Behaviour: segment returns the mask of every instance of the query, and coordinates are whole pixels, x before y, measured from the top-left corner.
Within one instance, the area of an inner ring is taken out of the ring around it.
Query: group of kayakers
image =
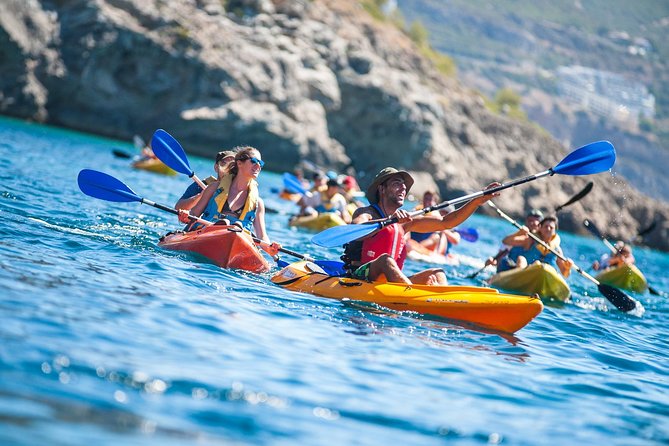
[[[464,221],[482,204],[498,194],[493,194],[473,200],[459,209],[444,214],[434,213],[412,217],[402,207],[414,180],[408,172],[389,167],[378,173],[366,191],[369,206],[358,207],[351,216],[349,209],[359,196],[357,182],[351,177],[345,177],[342,182],[335,176],[314,175],[314,183],[309,193],[302,196],[298,203],[304,213],[339,212],[345,222],[358,224],[393,217],[398,218],[398,223],[390,225],[363,240],[352,242],[344,246],[344,266],[348,275],[374,281],[384,276],[387,281],[429,284],[446,284],[446,275],[442,269],[432,268],[408,277],[401,271],[407,252],[408,233],[436,233],[453,228]],[[264,202],[259,194],[257,180],[264,163],[259,150],[248,145],[217,153],[213,167],[216,174],[203,180],[206,186],[203,190],[195,183],[188,187],[175,205],[179,212],[179,220],[186,224],[186,231],[201,228],[201,224],[191,217],[198,217],[216,224],[237,225],[268,243],[261,245],[268,254],[275,256],[281,248],[280,244],[271,242],[266,231]],[[431,206],[433,197],[426,193],[424,205]],[[495,187],[499,183],[493,183],[487,187]],[[349,193],[349,200],[345,198],[344,193]]]
[[[328,178],[321,172],[315,172],[313,177],[314,183],[310,190],[303,194],[297,203],[300,207],[299,216],[315,216],[322,213],[335,213],[346,223],[351,223],[351,214],[348,206],[351,201],[344,196],[343,192],[342,185],[336,175],[332,175]]]
[[[496,265],[498,273],[507,271],[516,268],[522,269],[535,262],[550,264],[557,266],[564,277],[568,277],[574,262],[570,259],[564,261],[528,235],[532,233],[558,253],[562,254],[560,235],[557,233],[558,223],[558,218],[552,215],[544,216],[543,212],[537,209],[533,209],[526,215],[525,226],[517,231],[503,238],[502,243],[504,247],[499,253],[504,255],[491,257],[486,260],[486,265]],[[614,246],[615,250],[614,254],[605,254],[591,265],[594,270],[600,270],[625,264],[630,265],[635,263],[631,246],[622,241],[618,241]]]
[[[312,184],[307,183],[299,171],[295,174],[305,189],[297,201],[301,216],[314,216],[325,213],[336,213],[345,224],[371,223],[389,218],[397,218],[397,223],[388,225],[366,237],[344,244],[342,258],[347,276],[370,281],[386,280],[391,282],[442,285],[447,283],[446,274],[442,268],[430,268],[409,276],[401,271],[409,250],[431,250],[445,254],[448,246],[459,242],[459,234],[451,230],[463,222],[480,206],[499,194],[495,193],[478,197],[458,209],[449,209],[413,216],[402,207],[415,179],[407,171],[386,167],[377,174],[364,193],[370,205],[362,205],[359,200],[362,194],[354,177],[314,171]],[[206,186],[203,190],[195,183],[188,187],[176,204],[180,221],[187,224],[186,232],[203,226],[191,217],[197,217],[217,224],[236,225],[264,241],[260,246],[273,257],[282,249],[280,244],[271,242],[266,230],[264,203],[259,193],[257,179],[264,165],[259,149],[247,145],[217,153],[213,167],[216,174],[203,180]],[[534,209],[526,215],[525,226],[501,240],[505,248],[498,255],[487,260],[486,264],[496,265],[498,273],[514,270],[522,270],[535,263],[555,265],[564,277],[569,276],[574,261],[563,256],[558,233],[558,220],[556,216],[545,216],[540,210]],[[616,253],[601,259],[592,266],[596,269],[605,268],[618,264],[634,262],[630,247],[620,242],[616,246]],[[436,205],[440,196],[434,191],[426,191],[418,208],[427,208]],[[486,189],[497,187],[500,183],[491,183]]]

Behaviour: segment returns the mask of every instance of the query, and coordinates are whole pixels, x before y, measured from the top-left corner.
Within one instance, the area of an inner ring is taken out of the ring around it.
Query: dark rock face
[[[167,129],[192,153],[210,157],[223,148],[244,144],[258,146],[272,171],[290,170],[302,158],[335,169],[351,165],[357,170],[363,188],[380,168],[394,166],[424,172],[440,189],[444,199],[475,191],[488,183],[541,172],[559,162],[569,151],[537,128],[488,113],[478,95],[441,76],[416,51],[407,37],[390,25],[376,22],[354,1],[240,0],[227,2],[227,12],[218,0],[165,1],[157,0],[8,0],[0,20],[0,112],[128,140],[135,134],[148,136],[157,128]],[[609,230],[615,237],[630,235],[657,218],[659,227],[645,239],[654,247],[669,249],[669,207],[641,195],[621,180],[602,174],[589,178],[551,177],[506,192],[498,201],[500,207],[521,217],[524,209],[536,206],[548,211],[567,200],[591,179],[597,183],[591,195],[561,213],[561,228],[581,232],[581,222],[585,216],[610,225]]]

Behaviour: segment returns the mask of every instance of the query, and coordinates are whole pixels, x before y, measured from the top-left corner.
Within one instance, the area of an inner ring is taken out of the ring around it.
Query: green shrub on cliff
[[[521,107],[521,96],[509,88],[503,88],[499,89],[492,100],[486,99],[486,107],[490,110],[498,114],[502,114],[518,120],[527,121],[527,116]]]
[[[384,22],[389,22],[406,34],[415,44],[422,55],[431,61],[439,72],[446,76],[455,77],[457,72],[456,64],[452,58],[435,50],[430,44],[428,31],[422,23],[415,20],[407,30],[404,18],[398,8],[388,11],[388,0],[361,0],[361,5],[374,19]]]

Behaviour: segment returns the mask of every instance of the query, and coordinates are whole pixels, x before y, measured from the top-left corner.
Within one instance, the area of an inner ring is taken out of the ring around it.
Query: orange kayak
[[[279,197],[285,200],[296,202],[297,202],[301,199],[302,195],[303,194],[297,193],[291,193],[285,190],[284,190],[279,193]]]
[[[212,225],[195,231],[169,233],[161,238],[157,245],[165,249],[194,252],[207,258],[217,265],[223,268],[240,269],[256,273],[262,273],[270,270],[270,264],[256,246],[248,233],[239,231],[237,226]]]

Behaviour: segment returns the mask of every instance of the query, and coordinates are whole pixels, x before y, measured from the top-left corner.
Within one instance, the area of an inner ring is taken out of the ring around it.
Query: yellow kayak
[[[544,263],[536,262],[523,269],[513,269],[496,274],[491,278],[489,282],[491,286],[509,291],[531,295],[536,294],[544,298],[553,298],[560,301],[566,301],[570,295],[570,289],[563,277],[553,266]]]
[[[132,167],[139,169],[161,174],[168,175],[176,175],[175,171],[156,158],[148,158],[136,161],[132,163]]]
[[[647,282],[642,272],[634,265],[623,265],[605,269],[598,273],[595,278],[602,283],[619,288],[639,293],[643,293],[647,288]]]
[[[301,227],[316,231],[321,231],[332,227],[344,225],[347,223],[336,213],[327,212],[325,213],[321,213],[315,216],[299,216],[291,218],[289,222],[289,226],[294,227]]]
[[[525,326],[542,311],[543,305],[540,299],[534,297],[503,294],[492,288],[465,286],[448,286],[408,285],[397,283],[370,282],[347,278],[329,276],[316,265],[305,261],[300,261],[287,266],[272,277],[272,282],[289,290],[304,292],[324,297],[340,299],[346,298],[354,300],[374,303],[393,310],[415,312],[473,324],[488,329],[510,333],[515,332]]]

